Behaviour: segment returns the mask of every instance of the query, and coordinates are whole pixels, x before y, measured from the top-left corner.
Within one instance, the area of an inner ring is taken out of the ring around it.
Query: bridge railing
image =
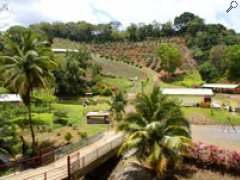
[[[61,158],[70,154],[79,149],[95,142],[100,139],[103,135],[105,133],[100,133],[93,136],[83,139],[82,139],[78,142],[64,146],[60,147],[56,149],[50,149],[45,151],[40,151],[37,156],[29,158],[25,158],[15,161],[11,161],[10,163],[6,164],[0,164],[0,174],[6,171],[6,170],[9,172],[4,175],[11,174],[12,174],[26,170],[30,168],[35,168],[43,166],[52,163]],[[2,179],[0,176],[0,180]]]
[[[69,156],[69,160],[68,165],[70,169],[69,170],[70,176],[74,173],[80,169],[85,167],[89,165],[93,162],[106,154],[114,149],[115,149],[121,145],[123,141],[124,137],[121,135],[115,138],[115,139],[101,145],[102,146],[95,147],[97,148],[93,151],[91,151],[82,155],[79,153]]]
[[[39,174],[28,177],[23,180],[57,180],[62,179],[69,178],[77,171],[89,165],[93,162],[109,152],[114,149],[115,149],[121,145],[123,141],[124,137],[120,135],[115,138],[105,143],[100,146],[96,147],[96,149],[83,154],[79,152],[76,153],[68,156],[66,164],[64,166],[52,169],[48,171],[43,172]]]

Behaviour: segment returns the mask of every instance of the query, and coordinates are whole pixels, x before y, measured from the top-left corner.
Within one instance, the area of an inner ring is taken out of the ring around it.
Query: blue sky
[[[234,9],[228,14],[226,14],[226,10],[232,0],[0,0],[0,5],[5,1],[7,1],[9,5],[9,11],[0,13],[0,28],[18,24],[21,25],[27,25],[43,21],[53,22],[58,21],[66,22],[71,21],[79,21],[83,20],[94,23],[103,23],[115,20],[121,21],[123,25],[126,26],[133,22],[138,23],[142,22],[149,23],[155,20],[161,23],[174,19],[174,17],[186,11],[194,13],[205,19],[207,23],[221,23],[240,32],[240,5],[238,8]]]

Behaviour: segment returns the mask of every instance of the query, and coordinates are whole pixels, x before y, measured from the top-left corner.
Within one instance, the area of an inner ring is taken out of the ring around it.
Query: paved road
[[[47,179],[60,179],[66,177],[67,173],[67,156],[66,156],[62,158],[49,165],[41,167],[35,169],[31,169],[13,174],[4,177],[0,177],[0,180],[26,180],[24,179],[31,180],[43,180],[44,178],[44,172],[47,172]],[[115,148],[113,146],[118,146],[123,142],[119,142],[115,143],[120,138],[121,140],[122,134],[117,134],[112,131],[108,131],[110,132],[105,132],[102,138],[96,142],[80,149],[80,150],[74,152],[74,153],[70,154],[70,156],[73,156],[79,153],[81,157],[87,157],[85,160],[88,158],[88,161],[94,161],[97,157],[93,155],[96,155],[96,149],[100,149],[100,148],[104,151],[102,154],[106,152],[111,150],[109,148],[105,150],[101,148],[107,147],[108,144],[112,142],[111,147],[111,148]],[[90,154],[92,154],[92,157],[89,157]]]
[[[237,132],[235,131],[230,127],[229,126],[227,127],[212,125],[192,125],[192,133],[193,141],[199,141],[204,142],[210,144],[214,144],[222,147],[227,149],[238,150],[240,153],[240,126],[236,127]]]

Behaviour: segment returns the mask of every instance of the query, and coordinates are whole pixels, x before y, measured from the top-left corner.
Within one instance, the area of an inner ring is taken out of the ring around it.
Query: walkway
[[[108,131],[110,132],[105,132],[102,138],[96,142],[92,144],[70,154],[73,158],[71,161],[75,161],[74,158],[83,158],[83,162],[80,167],[81,168],[85,167],[92,162],[96,160],[100,157],[106,154],[112,150],[112,149],[116,148],[122,144],[123,139],[123,135],[119,133],[118,134],[112,131]],[[48,179],[46,180],[61,179],[66,178],[68,174],[67,163],[67,156],[66,156],[46,166],[15,173],[8,176],[2,177],[0,177],[0,180],[43,180]]]
[[[240,126],[236,127],[235,127],[237,131],[236,133],[229,125],[228,127],[212,125],[192,125],[191,130],[192,128],[192,137],[194,142],[200,141],[208,144],[212,144],[220,146],[226,149],[235,150],[236,150],[240,151]]]

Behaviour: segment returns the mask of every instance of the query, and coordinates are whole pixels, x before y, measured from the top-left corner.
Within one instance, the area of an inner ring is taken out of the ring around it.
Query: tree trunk
[[[31,107],[31,103],[29,103],[27,107],[28,107],[29,122],[30,131],[31,131],[32,142],[32,146],[33,154],[37,153],[36,152],[36,144],[35,135],[32,122],[32,118]]]

